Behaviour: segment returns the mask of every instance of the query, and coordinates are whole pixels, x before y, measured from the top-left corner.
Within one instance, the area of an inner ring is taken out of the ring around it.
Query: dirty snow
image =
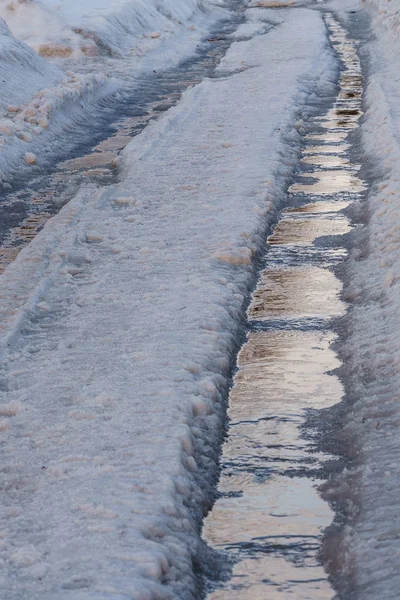
[[[320,13],[304,9],[279,14],[282,25],[247,42],[235,42],[223,63],[224,77],[206,81],[186,92],[181,102],[132,141],[123,152],[120,184],[105,189],[85,188],[53,218],[2,276],[0,314],[2,359],[0,413],[2,505],[0,519],[1,590],[7,600],[108,599],[193,598],[197,587],[192,562],[201,549],[198,526],[209,501],[216,465],[231,359],[236,346],[245,299],[254,278],[254,261],[296,161],[301,125],[308,115],[307,98],[317,87],[332,89],[336,68]]]

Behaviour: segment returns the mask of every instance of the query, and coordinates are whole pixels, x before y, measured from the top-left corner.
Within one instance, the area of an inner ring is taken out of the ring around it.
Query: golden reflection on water
[[[316,562],[315,549],[323,529],[332,521],[333,513],[317,492],[318,480],[288,475],[291,468],[299,469],[309,459],[308,444],[301,436],[299,427],[304,409],[328,407],[340,401],[343,391],[339,378],[327,372],[341,365],[331,347],[335,335],[329,332],[272,331],[251,333],[239,356],[239,370],[231,393],[229,415],[232,421],[231,431],[224,449],[224,461],[234,466],[223,471],[219,488],[221,494],[205,523],[203,534],[208,543],[217,548],[234,547],[239,556],[242,544],[253,545],[261,551],[235,565],[228,587],[210,594],[211,599],[285,598],[287,594],[310,600],[331,599],[333,594],[322,567]],[[285,560],[282,553],[296,556],[297,551],[299,560]],[[259,468],[268,470],[260,481]]]
[[[218,523],[218,527],[213,526],[213,522],[207,522],[205,533],[208,540],[216,547],[228,544],[232,545],[247,543],[262,538],[275,537],[274,543],[284,543],[288,535],[294,535],[300,537],[319,534],[321,530],[320,523],[321,516],[328,519],[326,524],[329,525],[332,514],[328,507],[319,497],[316,491],[306,479],[281,476],[277,475],[270,478],[266,487],[256,482],[250,482],[238,477],[232,481],[228,478],[227,491],[240,491],[243,495],[239,498],[227,495],[219,501],[216,513],[212,519],[218,519],[218,511],[222,519]],[[299,512],[299,502],[296,496],[300,496],[305,506]]]
[[[52,207],[56,193],[55,185],[66,181],[69,176],[68,171],[73,172],[82,171],[81,175],[86,178],[97,177],[106,177],[111,174],[116,165],[118,154],[133,138],[121,129],[122,135],[116,135],[104,140],[95,148],[93,153],[74,159],[65,161],[59,165],[60,171],[53,174],[52,179],[53,187],[39,194],[37,198],[32,194],[29,203]],[[7,238],[0,249],[0,274],[4,272],[8,265],[15,260],[21,249],[28,243],[35,238],[38,232],[52,215],[53,210],[47,210],[47,212],[35,213],[24,220],[19,226],[12,228]],[[130,118],[125,124],[127,128],[133,124]]]
[[[366,188],[365,184],[350,170],[326,170],[322,171],[313,171],[303,176],[318,180],[313,183],[296,183],[290,186],[289,192],[294,193],[305,193],[319,195],[331,195],[337,193],[356,193],[364,191]]]
[[[364,80],[362,75],[349,72],[342,74],[340,79],[340,83],[342,90],[358,93],[360,98],[362,94]],[[359,62],[354,66],[358,69],[360,69],[360,64]]]
[[[361,99],[362,95],[362,90],[356,89],[358,88],[351,89],[347,89],[345,88],[340,91],[338,98],[340,100],[359,99]]]
[[[350,160],[347,158],[340,156],[336,154],[318,154],[316,155],[308,155],[302,158],[301,161],[302,163],[321,166],[327,166],[331,168],[350,167]],[[354,170],[358,170],[360,167],[352,165],[351,168]]]
[[[358,125],[358,120],[361,115],[361,111],[358,115],[339,114],[336,108],[328,112],[326,116],[320,120],[320,125],[325,128],[330,129],[355,129]]]
[[[95,150],[101,152],[107,151],[120,150],[124,148],[133,138],[128,135],[117,135],[102,141],[98,146],[96,146]]]
[[[67,170],[76,171],[82,169],[87,169],[95,167],[105,167],[110,166],[114,163],[117,158],[117,154],[113,152],[96,152],[96,153],[85,155],[85,156],[69,160],[66,161],[60,164],[60,168]]]
[[[312,245],[315,240],[322,236],[335,235],[342,235],[351,231],[351,227],[347,218],[343,217],[336,219],[318,218],[320,219],[304,219],[296,218],[292,219],[285,217],[277,224],[272,235],[268,238],[268,242],[271,246],[276,245],[294,245],[307,246]]]
[[[269,320],[275,317],[324,317],[328,315],[337,317],[343,315],[345,311],[345,305],[339,298],[342,287],[339,281],[331,271],[313,266],[264,270],[248,311],[249,318],[257,320]]]
[[[347,132],[339,131],[331,131],[329,132],[308,134],[304,137],[307,139],[317,140],[321,140],[328,143],[338,143],[344,141],[348,136]],[[349,146],[347,143],[346,145],[347,149]]]
[[[323,153],[332,154],[340,154],[345,152],[349,149],[350,145],[346,143],[341,143],[337,145],[333,145],[325,144],[327,145],[309,146],[303,149],[303,154],[319,154]]]
[[[342,395],[342,386],[339,379],[327,372],[339,367],[340,363],[330,345],[337,337],[331,332],[287,330],[271,330],[273,331],[251,333],[246,344],[240,352],[238,362],[239,370],[235,378],[234,386],[231,393],[229,415],[233,421],[265,418],[268,414],[278,416],[281,411],[299,414],[306,407],[323,408],[337,403]]]
[[[228,593],[224,590],[218,590],[209,595],[210,600],[260,600],[332,600],[332,590],[323,579],[325,575],[321,568],[317,567],[301,570],[283,558],[275,557],[272,561],[269,555],[263,558],[246,559],[236,564],[233,569],[232,586]],[[294,581],[293,586],[294,590],[289,588],[286,592],[287,581]],[[286,575],[282,583],[282,574]]]
[[[7,240],[0,249],[0,274],[3,273],[7,266],[14,261],[23,247],[21,241],[28,243],[36,236],[38,232],[45,224],[49,217],[49,213],[36,213],[26,218],[20,226],[14,228],[12,240]],[[20,244],[19,246],[11,245],[16,239]]]
[[[350,201],[338,200],[332,202],[328,201],[320,201],[303,205],[299,207],[291,207],[284,210],[282,214],[299,213],[325,213],[338,212],[343,210],[350,205]]]
[[[18,227],[14,229],[15,235],[19,238],[32,239],[36,236],[39,229],[45,224],[48,219],[48,213],[37,213],[30,216]]]

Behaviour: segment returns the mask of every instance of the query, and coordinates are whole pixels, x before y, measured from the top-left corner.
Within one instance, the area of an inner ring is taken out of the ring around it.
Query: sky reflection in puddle
[[[282,212],[285,214],[298,213],[325,213],[338,212],[344,210],[350,203],[350,201],[337,201],[333,202],[325,201],[320,201],[303,205],[299,207],[293,207],[289,208]]]
[[[349,167],[353,170],[358,170],[360,166],[350,165],[349,159],[343,157],[336,154],[327,155],[326,154],[315,155],[309,155],[302,158],[301,163],[322,166],[332,168]]]
[[[324,145],[308,146],[304,148],[303,153],[304,155],[311,154],[319,154],[323,153],[328,154],[338,154],[345,153],[349,149],[350,145],[345,143],[340,143],[336,145],[330,145],[328,144]],[[322,141],[321,137],[318,141]]]
[[[316,133],[311,133],[306,135],[305,138],[307,140],[317,140],[322,141],[325,143],[339,143],[344,141],[347,137],[348,133],[341,131],[330,131],[332,132]],[[344,145],[348,148],[350,146],[347,144]],[[332,147],[335,148],[335,146]]]

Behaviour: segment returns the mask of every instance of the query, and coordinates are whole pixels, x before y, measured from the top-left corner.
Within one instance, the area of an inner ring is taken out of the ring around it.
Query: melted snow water
[[[347,258],[343,236],[352,228],[343,211],[349,204],[362,197],[365,185],[358,175],[359,166],[350,161],[352,131],[357,127],[360,116],[363,81],[355,44],[331,14],[325,16],[330,39],[342,63],[339,94],[333,108],[321,117],[314,118],[302,152],[300,173],[288,191],[287,206],[268,240],[268,246],[263,269],[248,310],[248,336],[238,358],[238,368],[230,396],[228,437],[223,449],[218,499],[204,524],[203,537],[215,552],[222,576],[219,583],[208,581],[209,600],[232,600],[294,598],[298,600],[331,599],[335,594],[320,560],[324,531],[332,522],[334,515],[330,507],[319,494],[319,488],[328,471],[327,465],[335,457],[317,450],[318,425],[306,426],[306,419],[312,409],[323,409],[339,403],[344,393],[341,381],[333,371],[341,365],[334,350],[334,319],[345,314],[346,305],[341,298],[341,284],[332,269]]]
[[[89,117],[85,123],[71,124],[71,131],[64,141],[65,149],[56,157],[53,166],[45,169],[34,168],[38,174],[32,180],[15,182],[12,190],[0,192],[0,273],[15,259],[21,249],[33,239],[49,218],[53,215],[76,194],[81,185],[92,183],[103,186],[113,184],[118,174],[118,156],[122,149],[151,122],[177,103],[186,89],[208,77],[216,77],[215,69],[233,41],[231,35],[244,20],[242,0],[230,0],[228,4],[232,12],[229,20],[218,23],[216,27],[198,47],[197,53],[174,69],[140,78],[133,89],[121,91],[111,101],[107,99],[100,103],[96,114]]]

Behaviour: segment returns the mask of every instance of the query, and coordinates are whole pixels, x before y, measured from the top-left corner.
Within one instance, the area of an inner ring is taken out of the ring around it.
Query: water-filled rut
[[[324,531],[332,522],[334,513],[318,492],[334,456],[317,449],[318,425],[305,427],[310,410],[327,408],[340,402],[344,393],[342,383],[334,371],[341,365],[334,348],[337,337],[334,329],[335,319],[345,314],[347,306],[341,297],[342,284],[335,275],[335,267],[347,259],[345,236],[352,228],[344,210],[351,204],[362,199],[366,185],[359,175],[360,166],[351,162],[354,133],[361,115],[363,80],[355,43],[331,14],[325,14],[325,20],[330,40],[341,63],[339,92],[333,107],[324,114],[313,118],[303,146],[298,175],[288,191],[286,205],[268,241],[263,268],[248,310],[248,336],[238,358],[237,370],[229,402],[229,430],[223,449],[217,501],[204,523],[203,538],[214,549],[221,562],[222,581],[208,584],[210,600],[228,599],[232,600],[293,598],[307,600],[333,598],[334,592],[320,559]]]

